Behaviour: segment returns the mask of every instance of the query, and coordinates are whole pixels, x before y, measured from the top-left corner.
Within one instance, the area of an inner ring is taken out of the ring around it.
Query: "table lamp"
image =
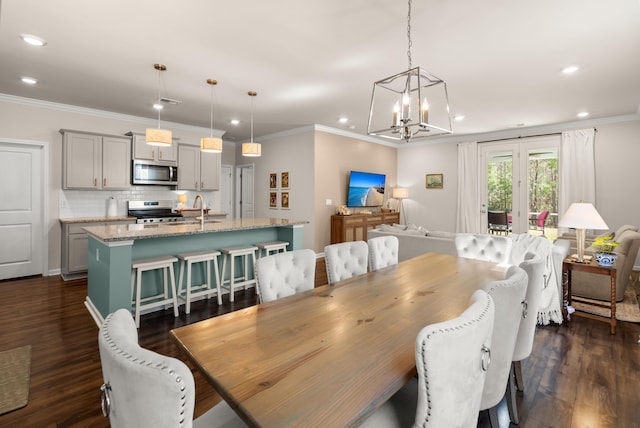
[[[608,229],[607,225],[591,203],[581,203],[572,203],[568,210],[567,210],[559,221],[558,226],[568,228],[574,228],[576,232],[576,242],[578,254],[578,263],[584,263],[584,251],[585,229],[594,229],[599,230]]]
[[[183,210],[185,209],[185,204],[187,201],[187,195],[183,193],[178,195],[178,201],[180,205],[180,209]]]
[[[393,189],[392,194],[392,198],[399,200],[399,210],[400,212],[404,212],[404,222],[406,226],[406,220],[406,213],[403,209],[403,199],[408,198],[408,189],[406,188],[397,187]]]

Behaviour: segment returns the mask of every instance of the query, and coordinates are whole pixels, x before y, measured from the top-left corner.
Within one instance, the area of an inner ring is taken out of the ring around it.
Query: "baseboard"
[[[97,326],[100,328],[104,322],[104,319],[89,297],[87,296],[84,303],[85,306],[89,312]]]

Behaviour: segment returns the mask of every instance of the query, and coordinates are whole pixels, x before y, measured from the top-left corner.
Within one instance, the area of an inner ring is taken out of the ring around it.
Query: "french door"
[[[547,232],[556,233],[557,223],[559,161],[560,134],[550,136],[522,138],[491,143],[479,143],[479,193],[481,225],[483,231],[489,231],[489,213],[506,213],[508,218],[507,233],[529,233],[544,234],[552,239]],[[542,226],[538,225],[538,217],[545,211],[549,212]]]

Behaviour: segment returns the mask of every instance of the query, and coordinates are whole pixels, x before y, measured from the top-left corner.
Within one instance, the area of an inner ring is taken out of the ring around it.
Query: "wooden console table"
[[[391,224],[400,222],[399,212],[382,212],[374,214],[331,215],[331,244],[361,240],[367,241],[367,231],[374,228],[379,225],[384,224]]]
[[[565,321],[569,321],[570,317],[566,308],[571,304],[572,300],[585,304],[610,309],[610,316],[609,320],[610,326],[610,334],[616,334],[616,282],[617,272],[615,267],[604,267],[597,264],[595,259],[588,263],[580,263],[567,257],[563,262],[563,267],[562,271],[563,277],[563,306],[562,310]],[[578,297],[572,297],[571,292],[571,271],[580,271],[598,274],[609,275],[611,287],[610,290],[610,304],[599,303],[590,299],[588,300]],[[588,313],[582,311],[579,315],[577,311],[574,314],[600,320],[607,321],[606,317]]]

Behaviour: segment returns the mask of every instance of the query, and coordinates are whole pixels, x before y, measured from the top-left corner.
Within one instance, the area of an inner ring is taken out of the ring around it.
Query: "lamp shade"
[[[392,193],[392,197],[396,199],[403,199],[408,198],[408,188],[403,188],[397,187],[393,189]]]
[[[221,153],[223,148],[223,142],[221,138],[209,137],[201,138],[201,143],[200,147],[203,152],[217,153]]]
[[[591,203],[584,203],[572,203],[571,205],[559,221],[558,226],[560,227],[580,229],[592,229],[601,230],[608,229],[607,225]]]
[[[168,130],[161,129],[155,128],[146,129],[146,143],[150,145],[163,146],[171,146],[172,142],[172,132]]]
[[[252,157],[257,157],[261,156],[261,143],[246,142],[242,144],[242,154],[243,156]]]

